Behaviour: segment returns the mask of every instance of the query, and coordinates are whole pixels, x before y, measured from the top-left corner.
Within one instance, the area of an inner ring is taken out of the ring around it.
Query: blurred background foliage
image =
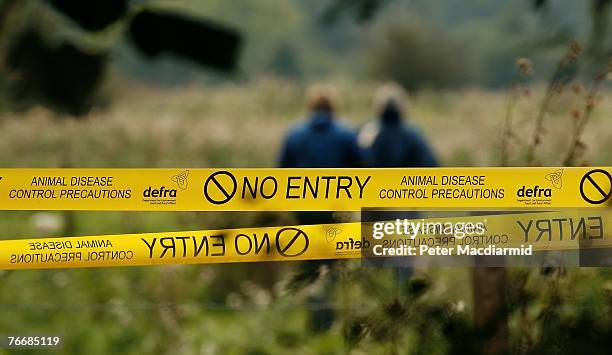
[[[51,4],[60,0],[31,0],[25,1],[3,0],[1,10],[4,71],[23,73],[17,66],[35,66],[23,60],[22,56],[36,57],[32,49],[35,39],[50,47],[45,57],[72,46],[84,53],[83,71],[74,77],[82,78],[89,73],[88,81],[74,79],[67,87],[75,89],[88,83],[93,89],[108,72],[129,79],[153,82],[160,85],[181,85],[194,82],[213,83],[225,78],[180,56],[162,56],[156,60],[147,60],[141,48],[131,41],[127,29],[135,16],[144,9],[154,9],[224,25],[243,35],[244,39],[237,70],[232,75],[233,79],[251,81],[262,77],[275,76],[300,81],[308,81],[330,76],[349,76],[358,80],[379,80],[394,79],[411,89],[477,86],[493,88],[507,86],[514,76],[513,63],[516,57],[528,54],[537,69],[532,80],[546,80],[564,47],[571,38],[587,42],[592,61],[585,67],[590,68],[604,63],[612,47],[612,40],[607,22],[610,12],[607,0],[580,2],[568,0],[532,1],[417,1],[361,0],[353,2],[320,0],[310,1],[295,0],[278,3],[272,1],[246,0],[238,3],[218,0],[146,1],[112,1],[126,7],[124,14],[104,27],[98,25],[94,31],[85,29]],[[219,44],[211,38],[175,38],[212,55],[223,52]],[[69,72],[78,70],[78,66],[67,66],[61,71],[59,62],[55,67],[70,80]]]
[[[155,1],[129,0],[109,22],[97,15],[85,28],[60,10],[65,1],[29,0],[0,2],[0,167],[275,167],[278,150],[287,128],[304,114],[304,88],[313,81],[334,82],[341,94],[340,114],[350,124],[358,127],[373,115],[371,95],[380,81],[396,80],[411,90],[408,116],[424,131],[445,166],[497,165],[508,106],[513,107],[512,137],[515,147],[530,145],[535,114],[542,108],[542,97],[550,97],[538,150],[539,165],[559,165],[574,134],[575,112],[582,110],[585,101],[596,103],[587,128],[580,137],[584,151],[575,164],[612,165],[612,102],[608,80],[592,97],[586,92],[605,65],[612,48],[609,0],[468,1],[344,0],[239,1],[205,0]],[[57,333],[66,337],[62,353],[281,354],[393,353],[444,354],[480,353],[488,333],[473,322],[475,308],[471,270],[464,268],[417,270],[415,277],[398,283],[389,269],[362,268],[357,261],[322,269],[322,276],[300,290],[288,287],[298,268],[292,263],[149,267],[90,270],[0,271],[0,333]],[[561,270],[509,269],[504,291],[510,353],[608,353],[612,336],[612,276],[609,270],[569,268]],[[0,218],[3,239],[39,236],[147,232],[295,224],[289,213],[2,212]],[[153,10],[167,27],[177,18],[201,30],[202,36],[167,36],[151,28],[157,48],[134,35],[135,17]],[[308,309],[333,309],[339,315],[328,333],[312,333],[307,326]],[[317,304],[309,301],[331,274],[337,281],[331,303]],[[571,40],[580,42],[583,54],[575,67],[558,69]],[[551,84],[559,74],[569,83],[551,96]],[[514,152],[510,164],[524,165],[522,152]],[[222,37],[207,37],[220,28]],[[223,51],[217,38],[232,49]],[[528,63],[530,75],[520,75]]]

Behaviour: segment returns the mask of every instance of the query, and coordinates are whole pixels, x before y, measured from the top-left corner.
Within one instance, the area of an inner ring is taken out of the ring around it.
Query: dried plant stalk
[[[544,130],[544,119],[550,108],[552,102],[555,97],[562,92],[564,88],[575,76],[577,72],[577,61],[581,53],[582,49],[579,43],[574,41],[570,45],[568,52],[559,62],[553,75],[548,84],[545,95],[543,99],[537,114],[532,139],[527,149],[526,162],[528,166],[532,166],[536,165],[536,158],[535,153],[536,149],[541,143]]]
[[[601,87],[601,84],[606,77],[612,74],[612,56],[608,62],[608,67],[606,71],[600,73],[596,76],[586,97],[585,98],[585,103],[582,112],[575,113],[574,116],[576,122],[568,151],[563,161],[563,166],[570,166],[575,163],[575,160],[579,151],[582,152],[586,147],[581,138],[585,127],[589,120],[597,104],[599,92]]]

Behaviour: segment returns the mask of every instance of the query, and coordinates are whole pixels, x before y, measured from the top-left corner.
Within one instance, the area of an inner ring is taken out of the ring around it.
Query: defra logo
[[[366,240],[362,241],[360,240],[356,240],[351,237],[349,237],[347,241],[337,241],[336,244],[336,251],[343,250],[348,250],[350,251],[355,250],[368,249],[370,246],[370,242]]]
[[[148,198],[176,198],[177,196],[177,190],[175,189],[168,189],[164,186],[159,187],[161,188],[156,189],[149,186],[143,193],[143,197]]]
[[[155,187],[149,186],[144,190],[142,194],[143,198],[143,202],[153,205],[175,205],[177,200],[177,189],[172,189],[165,186]]]
[[[552,197],[552,189],[548,188],[543,188],[536,185],[537,186],[531,187],[529,188],[524,185],[517,191],[517,197],[532,197],[539,198],[548,197]]]

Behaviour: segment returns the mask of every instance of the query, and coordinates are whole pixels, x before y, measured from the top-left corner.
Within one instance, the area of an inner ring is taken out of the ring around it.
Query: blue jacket
[[[388,112],[380,119],[365,126],[360,135],[360,142],[366,141],[361,145],[365,150],[365,158],[367,166],[374,167],[434,167],[438,166],[438,162],[421,133],[415,128],[410,125],[404,123],[398,113]],[[369,138],[362,139],[364,136],[369,136]]]
[[[361,153],[357,143],[356,133],[338,122],[330,113],[323,111],[316,111],[304,122],[291,129],[286,139],[281,153],[280,162],[280,167],[291,168],[338,168],[361,167],[363,162]]]
[[[401,116],[397,110],[391,108],[384,111],[381,118],[371,121],[362,128],[359,137],[360,144],[364,150],[367,167],[435,167],[439,164],[421,133],[411,125],[404,123]],[[362,211],[362,221],[369,222],[374,221],[400,219],[419,219],[419,212],[405,211]],[[401,263],[395,265],[400,267]]]

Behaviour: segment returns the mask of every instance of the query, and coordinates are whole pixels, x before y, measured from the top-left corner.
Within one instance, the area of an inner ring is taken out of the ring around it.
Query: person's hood
[[[402,113],[399,107],[392,101],[389,101],[385,106],[381,115],[381,122],[384,124],[397,124],[402,121]]]

